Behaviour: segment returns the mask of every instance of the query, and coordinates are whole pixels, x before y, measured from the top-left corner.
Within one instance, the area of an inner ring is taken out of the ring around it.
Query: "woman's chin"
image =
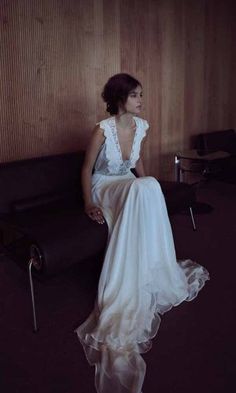
[[[135,108],[131,110],[127,109],[126,111],[122,113],[120,111],[119,115],[125,114],[136,115],[140,114],[140,113],[142,109],[143,108],[138,108],[140,107],[136,108]]]
[[[133,116],[134,115],[140,114],[142,108],[135,108],[132,112]]]

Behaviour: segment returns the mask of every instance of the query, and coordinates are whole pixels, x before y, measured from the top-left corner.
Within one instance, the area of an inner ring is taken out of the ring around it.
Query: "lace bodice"
[[[149,126],[147,121],[138,117],[134,116],[134,119],[136,124],[136,128],[133,142],[130,157],[129,159],[124,161],[122,157],[122,153],[119,142],[116,128],[115,117],[111,117],[102,121],[98,123],[103,131],[104,132],[105,140],[100,150],[94,166],[94,174],[113,175],[123,175],[128,173],[131,168],[135,168],[135,164],[139,158],[141,142],[144,137]]]

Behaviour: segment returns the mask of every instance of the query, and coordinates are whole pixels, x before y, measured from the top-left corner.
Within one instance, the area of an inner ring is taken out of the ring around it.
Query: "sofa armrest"
[[[101,225],[91,220],[84,212],[82,206],[78,206],[73,208],[56,211],[51,211],[34,209],[4,217],[6,225],[14,231],[21,234],[17,246],[21,243],[19,259],[28,254],[28,260],[30,257],[30,252],[32,252],[32,245],[36,246],[40,261],[38,269],[40,273],[46,276],[55,275],[74,264],[79,263],[87,259],[96,257],[104,251],[106,246],[108,233],[108,228],[106,223]],[[27,263],[27,258],[20,262]],[[13,243],[13,254],[14,252],[14,241]]]

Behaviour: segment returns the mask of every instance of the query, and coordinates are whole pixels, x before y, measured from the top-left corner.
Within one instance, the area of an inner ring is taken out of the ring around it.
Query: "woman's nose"
[[[142,103],[142,96],[138,96],[138,102],[141,103]]]

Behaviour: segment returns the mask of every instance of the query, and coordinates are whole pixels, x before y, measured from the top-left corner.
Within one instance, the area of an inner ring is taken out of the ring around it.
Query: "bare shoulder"
[[[100,126],[100,124],[99,124],[95,126],[92,133],[92,139],[97,141],[98,142],[103,142],[105,140],[104,131]]]
[[[145,130],[147,130],[149,127],[149,125],[148,121],[140,117],[136,116],[134,116],[134,118],[136,122],[137,125],[141,128]]]
[[[93,130],[89,143],[87,147],[86,152],[84,164],[84,168],[90,168],[90,170],[93,166],[97,156],[100,148],[104,142],[105,136],[104,138],[103,131],[98,124]]]

